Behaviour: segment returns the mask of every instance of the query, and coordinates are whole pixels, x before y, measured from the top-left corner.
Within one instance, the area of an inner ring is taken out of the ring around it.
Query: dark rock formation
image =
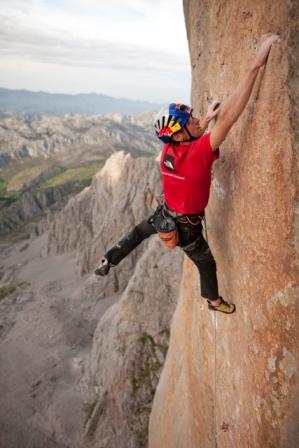
[[[84,182],[78,182],[68,182],[60,186],[44,188],[35,192],[24,191],[20,198],[0,211],[0,235],[4,235],[18,228],[33,218],[40,218],[40,215],[53,205],[60,203],[61,209],[65,203],[61,203],[65,197],[71,194],[75,194],[84,188]]]

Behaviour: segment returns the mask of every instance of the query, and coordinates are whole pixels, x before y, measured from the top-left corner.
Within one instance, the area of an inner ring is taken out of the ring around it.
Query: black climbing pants
[[[202,227],[201,223],[195,225],[188,223],[182,223],[176,220],[179,236],[179,245],[184,251],[187,256],[194,262],[198,269],[200,277],[201,291],[202,297],[213,300],[219,298],[218,285],[216,271],[216,263],[208,245],[202,234]],[[145,239],[156,233],[155,223],[162,218],[161,209],[158,207],[154,214],[140,223],[135,227],[106,253],[105,256],[111,265],[117,265],[123,259]]]

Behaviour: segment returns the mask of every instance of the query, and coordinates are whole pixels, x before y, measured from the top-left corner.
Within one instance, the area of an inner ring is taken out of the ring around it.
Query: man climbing
[[[153,234],[167,231],[166,245],[178,246],[182,248],[187,256],[195,263],[199,271],[202,297],[207,298],[209,310],[232,314],[235,310],[235,305],[226,301],[219,295],[215,261],[207,242],[202,235],[202,220],[204,216],[204,211],[208,203],[211,181],[211,171],[213,162],[219,158],[219,147],[227,135],[233,125],[239,118],[249,99],[260,68],[265,65],[272,45],[280,40],[279,35],[272,35],[265,39],[249,67],[245,75],[230,97],[220,105],[214,103],[204,118],[197,118],[193,117],[191,108],[181,104],[172,103],[161,111],[156,118],[154,125],[157,137],[165,143],[160,161],[163,189],[163,203],[158,206],[154,214],[140,223],[105,254],[94,273],[98,275],[107,275],[111,267],[117,265],[123,259],[146,238]],[[211,120],[217,117],[216,123],[209,134],[204,132]]]

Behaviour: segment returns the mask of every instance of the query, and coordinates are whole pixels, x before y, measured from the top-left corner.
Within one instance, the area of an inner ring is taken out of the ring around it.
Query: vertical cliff
[[[220,160],[215,164],[208,214],[209,240],[216,259],[221,293],[237,305],[237,313],[231,316],[211,314],[199,293],[197,272],[189,261],[185,262],[180,295],[171,330],[170,347],[155,397],[150,423],[149,446],[153,448],[267,447],[296,448],[299,444],[296,426],[299,420],[298,410],[298,389],[296,381],[296,296],[298,299],[298,251],[298,188],[297,181],[299,106],[298,68],[299,64],[298,1],[279,0],[258,2],[254,0],[203,1],[185,0],[184,5],[192,68],[192,103],[197,113],[202,113],[210,98],[226,98],[240,79],[255,52],[258,39],[265,33],[281,31],[283,42],[272,49],[265,69],[261,71],[249,104],[222,147]]]

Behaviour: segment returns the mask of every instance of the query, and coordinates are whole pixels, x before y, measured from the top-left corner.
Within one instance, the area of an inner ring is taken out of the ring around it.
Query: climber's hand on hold
[[[216,118],[219,113],[220,109],[219,107],[221,103],[220,102],[219,100],[214,100],[209,106],[207,112],[207,114],[201,120],[200,124],[201,128],[205,130],[208,126],[209,123],[215,118]]]
[[[271,48],[273,44],[275,44],[279,42],[281,42],[281,38],[278,34],[274,34],[265,38],[264,38],[258,51],[253,61],[251,69],[258,69],[264,65],[265,65]]]
[[[255,57],[246,72],[241,79],[231,95],[221,104],[219,115],[215,125],[211,132],[210,142],[213,150],[216,151],[219,146],[223,141],[233,125],[237,121],[248,102],[256,79],[258,75],[259,70],[266,62],[272,45],[278,42],[281,40],[279,35],[275,34],[265,38],[262,43]]]
[[[207,117],[209,117],[211,119],[215,118],[218,114],[220,110],[219,108],[220,104],[221,104],[219,100],[214,100],[208,108],[207,113]]]

